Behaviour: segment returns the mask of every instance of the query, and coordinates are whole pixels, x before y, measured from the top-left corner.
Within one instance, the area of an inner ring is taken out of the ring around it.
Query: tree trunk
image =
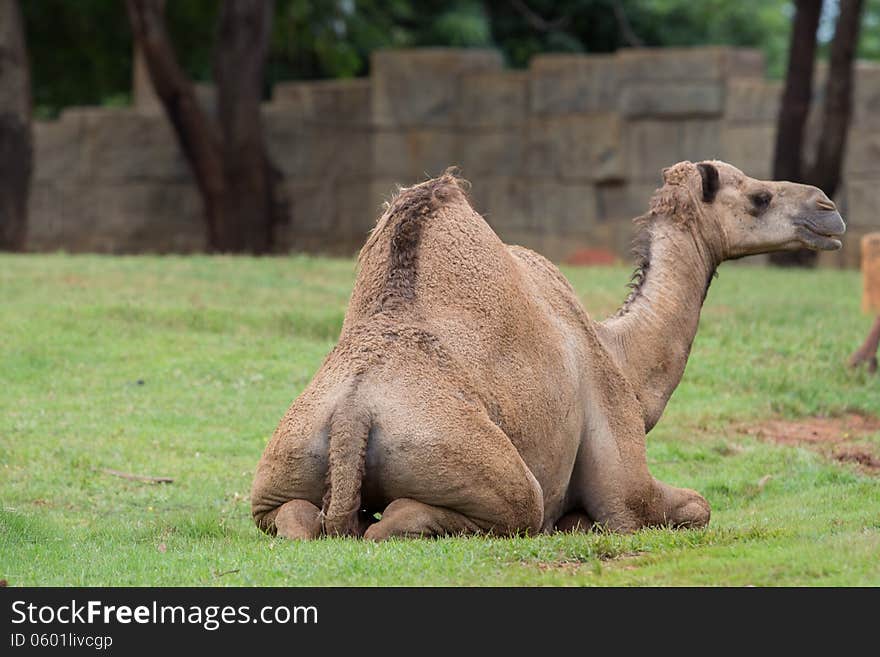
[[[853,66],[859,35],[863,0],[841,0],[839,14],[831,47],[830,64],[826,89],[822,128],[815,162],[806,178],[807,182],[822,189],[829,198],[833,197],[840,182],[852,109],[854,70]]]
[[[266,155],[260,110],[261,89],[274,3],[254,0],[226,0],[223,5],[215,50],[219,127],[198,103],[193,85],[180,67],[166,29],[163,14],[164,0],[126,0],[134,37],[146,62],[153,85],[174,130],[181,148],[191,167],[204,202],[209,248],[212,252],[237,252],[266,253],[272,249],[274,223],[280,212],[276,200],[277,177]]]
[[[274,196],[275,178],[265,149],[260,102],[274,6],[274,0],[227,0],[222,6],[215,52],[214,73],[218,97],[218,114],[222,136],[224,172],[228,187],[225,221],[218,234],[217,248],[226,251],[243,250],[257,254],[270,252],[273,240],[273,228],[276,221]]]
[[[0,0],[0,250],[22,251],[25,246],[27,223],[27,208],[32,165],[31,100],[29,67],[22,18],[17,0]]]
[[[779,119],[774,168],[774,178],[803,182],[820,187],[830,198],[834,195],[840,183],[852,108],[854,61],[860,28],[864,0],[841,0],[837,22],[831,46],[831,56],[825,95],[821,132],[813,165],[806,172],[803,162],[803,128],[809,109],[809,84],[812,78],[812,64],[814,52],[809,52],[809,60],[801,63],[790,61],[785,93]],[[815,51],[815,31],[821,9],[821,1],[798,2],[790,55],[795,58],[796,40],[806,41],[808,32],[812,30],[812,50]],[[784,266],[815,266],[818,254],[814,251],[803,249],[793,252],[771,254],[770,259],[772,263]],[[805,45],[797,56],[807,57]],[[799,104],[804,97],[808,100],[804,108]],[[809,63],[809,76],[804,72]]]
[[[810,107],[816,45],[816,35],[823,4],[823,0],[796,0],[796,10],[790,44],[785,86],[778,118],[772,177],[776,180],[803,181],[802,163],[804,130]],[[815,253],[807,250],[770,254],[770,262],[783,266],[811,266],[815,261]]]
[[[816,35],[823,4],[823,0],[796,0],[796,10],[790,44],[785,86],[778,118],[775,150],[773,166],[773,178],[777,180],[788,180],[794,182],[802,180],[802,158],[804,130],[811,103],[813,74],[816,45]]]

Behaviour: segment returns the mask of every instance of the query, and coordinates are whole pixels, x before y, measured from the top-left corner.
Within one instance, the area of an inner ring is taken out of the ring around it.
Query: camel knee
[[[543,494],[540,486],[534,478],[530,476],[528,484],[508,492],[508,496],[504,500],[502,508],[496,510],[491,529],[497,533],[506,534],[536,534],[542,532],[544,521],[544,513]]]
[[[278,512],[283,505],[291,500],[293,496],[281,494],[276,487],[272,486],[267,480],[258,476],[253,483],[251,494],[251,510],[253,519],[257,527],[263,532],[274,535],[276,531],[275,523]]]

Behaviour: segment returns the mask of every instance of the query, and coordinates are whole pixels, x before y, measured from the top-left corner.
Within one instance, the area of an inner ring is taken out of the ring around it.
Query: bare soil
[[[797,420],[770,420],[755,424],[740,425],[736,427],[738,433],[755,436],[759,439],[783,445],[807,447],[837,461],[854,464],[862,471],[876,475],[880,474],[880,447],[863,439],[880,432],[880,418],[866,414],[848,413],[837,417],[813,417]]]
[[[596,248],[584,248],[573,251],[564,260],[565,264],[575,266],[611,266],[617,264],[619,260],[617,256],[612,252],[606,249]]]

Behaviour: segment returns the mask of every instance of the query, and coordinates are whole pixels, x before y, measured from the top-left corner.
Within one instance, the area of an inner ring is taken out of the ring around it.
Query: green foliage
[[[548,24],[546,30],[538,29],[534,21],[524,20],[522,13],[511,12],[511,3],[504,0],[495,0],[488,3],[493,9],[492,24],[496,42],[503,48],[513,66],[525,66],[533,55],[546,51],[581,52],[609,52],[634,45],[657,46],[727,45],[762,48],[765,52],[771,73],[781,74],[787,46],[790,8],[785,0],[744,0],[740,2],[721,0],[596,0],[592,2],[539,0],[526,3],[530,10]],[[626,20],[638,44],[628,39],[621,25]]]
[[[771,75],[783,75],[793,8],[788,0],[700,0],[421,0],[417,3],[410,0],[277,0],[267,72],[267,89],[277,80],[361,76],[369,72],[369,54],[376,49],[426,46],[493,47],[501,49],[509,65],[523,68],[533,55],[543,52],[610,52],[630,45],[615,7],[619,9],[638,41],[648,46],[681,46],[717,44],[763,48]],[[39,116],[51,115],[66,105],[116,102],[129,97],[132,55],[131,37],[123,2],[106,0],[28,0],[22,3],[31,55],[35,104]],[[210,80],[219,0],[189,0],[167,3],[167,22],[183,69],[196,81]],[[880,58],[880,0],[867,0],[859,52],[861,57]],[[837,5],[829,0],[820,37],[830,39]]]
[[[24,20],[31,67],[33,101],[37,116],[50,116],[64,106],[73,105],[102,104],[105,98],[130,93],[132,62],[131,37],[123,2],[103,0],[27,0],[20,3]]]
[[[273,258],[0,255],[0,352],[4,386],[0,411],[0,578],[22,585],[880,585],[880,518],[877,506],[880,481],[803,449],[771,445],[735,431],[731,424],[778,415],[793,417],[856,408],[880,413],[879,379],[845,368],[845,358],[866,333],[871,319],[859,313],[859,273],[834,271],[795,272],[725,265],[710,292],[684,379],[648,441],[649,465],[658,478],[702,491],[714,508],[710,527],[697,531],[645,530],[629,536],[606,534],[398,541],[377,545],[342,538],[297,544],[260,535],[251,521],[248,494],[255,466],[271,432],[293,398],[305,387],[338,336],[354,276],[355,262],[298,256]],[[623,299],[628,272],[622,268],[566,269],[589,311],[604,317]],[[174,477],[172,485],[150,485],[108,476],[102,468]]]
[[[880,0],[866,0],[864,13],[859,42],[858,57],[868,59],[880,59]]]

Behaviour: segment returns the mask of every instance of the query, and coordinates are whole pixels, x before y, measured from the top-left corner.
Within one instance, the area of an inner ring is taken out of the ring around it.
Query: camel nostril
[[[819,199],[816,202],[817,207],[821,210],[830,211],[836,211],[836,205],[831,201],[825,198]]]

